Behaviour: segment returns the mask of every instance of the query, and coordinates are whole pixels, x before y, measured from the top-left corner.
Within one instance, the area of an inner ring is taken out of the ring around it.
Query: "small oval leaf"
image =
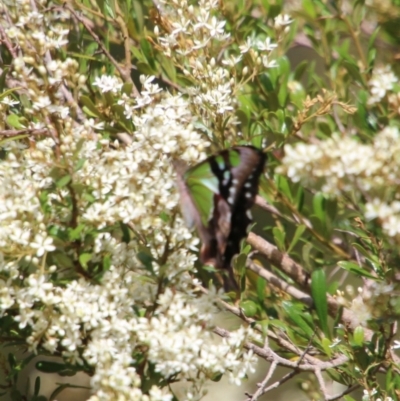
[[[328,316],[327,293],[327,289],[325,272],[323,269],[319,269],[312,272],[311,283],[311,288],[312,296],[317,314],[320,323],[320,327],[326,336],[330,339],[330,334],[328,326]]]

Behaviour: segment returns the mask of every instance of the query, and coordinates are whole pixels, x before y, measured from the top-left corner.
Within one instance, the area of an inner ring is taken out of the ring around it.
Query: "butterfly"
[[[261,150],[251,146],[238,146],[230,149],[224,150],[188,169],[182,161],[174,162],[174,166],[177,173],[178,189],[180,193],[182,213],[187,225],[197,229],[202,245],[200,253],[200,259],[203,264],[213,266],[218,269],[225,269],[228,273],[228,277],[223,277],[225,289],[239,289],[233,274],[231,265],[233,257],[240,252],[240,241],[247,236],[247,229],[252,222],[252,218],[250,210],[254,203],[258,190],[259,179],[264,169],[267,157]]]

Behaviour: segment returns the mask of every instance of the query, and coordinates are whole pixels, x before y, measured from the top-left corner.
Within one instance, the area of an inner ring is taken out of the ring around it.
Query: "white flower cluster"
[[[139,340],[149,346],[149,360],[155,364],[155,370],[161,373],[166,377],[182,374],[190,381],[196,380],[199,374],[204,375],[203,378],[210,377],[218,373],[223,374],[229,372],[229,379],[238,385],[248,372],[253,372],[256,358],[251,352],[243,352],[243,344],[248,338],[259,339],[252,330],[241,328],[235,332],[231,332],[230,337],[224,339],[219,343],[214,342],[209,331],[203,330],[210,320],[213,312],[208,303],[204,303],[203,299],[193,299],[189,302],[180,295],[168,290],[158,300],[160,307],[150,321],[146,318],[139,319],[135,327]],[[198,322],[188,327],[187,321]]]
[[[368,104],[372,105],[380,102],[384,98],[387,93],[393,89],[394,84],[398,82],[398,78],[396,76],[392,71],[390,66],[388,65],[384,67],[378,67],[373,70],[372,78],[369,80],[368,85],[370,86],[370,90],[371,96],[368,100]]]
[[[386,127],[374,137],[372,144],[363,144],[352,138],[335,135],[327,140],[312,144],[299,143],[295,145],[286,145],[283,163],[278,171],[285,174],[295,182],[300,181],[317,188],[321,191],[335,195],[356,190],[365,195],[367,199],[365,215],[367,219],[380,218],[384,229],[389,236],[396,236],[400,234],[400,203],[396,192],[394,200],[389,200],[394,196],[390,188],[396,188],[400,175],[400,134],[397,127]]]
[[[28,343],[32,351],[60,352],[69,362],[81,364],[84,360],[95,368],[92,378],[93,400],[125,400],[168,401],[172,399],[171,394],[155,386],[145,396],[140,388],[142,378],[135,369],[135,353],[144,352],[162,375],[176,375],[179,380],[192,380],[191,397],[200,390],[202,382],[218,373],[227,373],[232,381],[238,383],[254,366],[255,356],[242,348],[244,341],[254,339],[251,330],[240,329],[218,345],[211,341],[211,318],[216,294],[200,295],[195,291],[196,283],[187,272],[194,267],[195,256],[187,250],[197,247],[198,242],[186,228],[181,218],[175,215],[178,201],[171,162],[172,157],[179,157],[189,162],[197,162],[209,144],[193,128],[193,119],[188,102],[181,97],[162,92],[149,76],[141,78],[143,89],[138,98],[132,101],[121,94],[121,81],[107,76],[99,77],[94,81],[100,91],[115,97],[124,108],[126,117],[132,119],[136,130],[128,146],[100,138],[93,129],[101,129],[102,124],[83,117],[78,123],[74,120],[71,106],[65,102],[63,97],[67,91],[83,90],[84,79],[78,75],[75,60],[57,60],[57,44],[62,45],[66,36],[63,32],[51,35],[48,30],[54,31],[56,13],[37,15],[33,9],[33,2],[22,0],[17,25],[6,29],[11,42],[20,44],[21,54],[14,62],[14,77],[26,90],[26,105],[31,101],[31,107],[23,110],[32,117],[29,128],[44,129],[56,135],[38,136],[32,139],[33,146],[13,140],[1,144],[7,155],[0,165],[0,314],[13,316],[20,330],[30,329]],[[72,246],[69,234],[86,247],[85,263],[101,263],[108,254],[111,262],[98,285],[84,278],[76,279],[79,254]],[[113,235],[119,222],[129,223],[133,233],[130,241],[124,242]],[[154,275],[160,271],[173,289],[160,294]],[[137,255],[144,252],[152,256],[152,274]],[[0,121],[6,121],[9,104],[6,100],[0,112]],[[53,50],[52,59],[44,56],[50,45]],[[87,235],[93,239],[93,245],[84,241]],[[153,305],[154,313],[143,315]]]
[[[172,59],[175,65],[183,69],[184,74],[194,83],[188,89],[188,93],[192,100],[194,114],[202,118],[204,125],[211,121],[224,121],[225,127],[237,125],[237,121],[234,114],[237,107],[237,102],[235,94],[239,92],[248,78],[249,70],[247,66],[237,71],[244,54],[251,50],[251,58],[254,62],[252,75],[256,74],[258,68],[262,65],[266,68],[271,68],[277,66],[275,60],[271,60],[270,54],[277,45],[271,43],[270,38],[258,39],[249,38],[246,44],[237,49],[232,53],[226,45],[229,40],[230,36],[225,30],[225,21],[217,19],[214,13],[218,6],[218,0],[201,0],[196,7],[186,0],[162,1],[166,4],[163,11],[167,13],[169,24],[163,27],[162,34],[159,26],[155,26],[155,32],[162,50],[167,57]],[[283,20],[286,27],[291,21],[285,17]],[[220,60],[216,59],[215,54],[220,54]]]
[[[70,112],[70,108],[65,106],[60,88],[64,84],[68,84],[73,91],[78,90],[85,85],[86,77],[78,72],[79,63],[71,58],[59,59],[52,59],[51,53],[60,49],[68,43],[67,36],[69,31],[57,22],[59,18],[70,18],[66,13],[55,12],[44,15],[37,10],[36,6],[31,4],[29,0],[22,0],[17,2],[11,2],[7,10],[9,18],[3,18],[2,23],[6,34],[15,47],[20,49],[20,53],[13,60],[12,76],[19,82],[19,86],[25,91],[31,105],[27,107],[27,101],[24,106],[26,114],[36,117],[43,121],[45,117],[51,115],[63,119],[67,117]],[[26,128],[42,128],[43,124],[33,121],[33,117]]]
[[[383,398],[376,398],[377,391],[376,389],[368,390],[364,389],[363,392],[362,401],[394,401],[393,398],[388,396]]]

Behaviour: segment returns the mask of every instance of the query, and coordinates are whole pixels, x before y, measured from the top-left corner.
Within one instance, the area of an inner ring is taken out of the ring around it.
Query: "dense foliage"
[[[300,387],[309,399],[354,399],[391,401],[400,395],[398,343],[400,232],[400,93],[398,61],[400,4],[388,1],[304,1],[284,3],[278,0],[152,0],[3,0],[0,5],[0,278],[1,389],[14,400],[40,398],[40,379],[29,394],[17,379],[34,355],[59,357],[56,362],[37,363],[38,370],[68,375],[72,387],[76,371],[90,375],[91,400],[201,400],[208,382],[225,376],[238,385],[254,370],[260,357],[270,363],[261,383],[239,398],[254,401],[305,371],[309,374]],[[225,294],[211,269],[203,268],[196,259],[200,240],[186,228],[181,216],[172,163],[178,158],[194,165],[216,151],[240,144],[252,144],[267,151],[269,159],[255,207],[255,225],[234,264],[242,292]],[[229,328],[218,321],[218,310],[238,316],[241,323]],[[311,59],[299,61],[295,51],[312,51]],[[277,379],[276,367],[287,367],[290,371]],[[14,354],[9,345],[27,353]],[[331,392],[332,381],[340,384]],[[51,397],[56,398],[63,385]]]

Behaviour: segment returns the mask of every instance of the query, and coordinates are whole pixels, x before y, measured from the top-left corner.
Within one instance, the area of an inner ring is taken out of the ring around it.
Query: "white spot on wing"
[[[251,199],[252,195],[250,192],[246,192],[245,195],[245,197],[249,199],[250,197]]]
[[[229,170],[225,170],[223,174],[223,180],[222,182],[223,186],[226,186],[229,182],[231,175],[230,171]]]
[[[252,220],[252,214],[250,210],[250,209],[246,211],[246,214],[249,219]]]

